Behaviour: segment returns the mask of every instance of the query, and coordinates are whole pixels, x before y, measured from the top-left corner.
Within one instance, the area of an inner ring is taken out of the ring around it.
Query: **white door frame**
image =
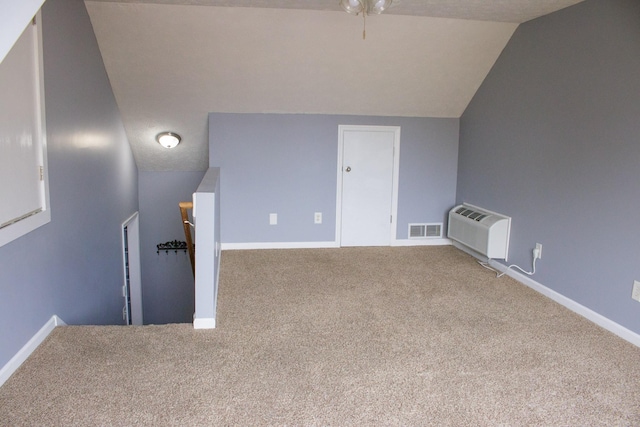
[[[129,289],[131,304],[131,320],[133,325],[143,325],[142,295],[141,274],[139,223],[139,213],[135,212],[133,215],[123,222],[121,230],[123,266],[123,291],[127,285],[126,280],[126,268],[125,247],[124,230],[127,229],[128,250],[129,272]]]
[[[393,171],[391,221],[390,246],[396,240],[397,234],[398,187],[399,179],[400,136],[401,126],[380,126],[358,125],[338,125],[338,131],[339,135],[338,146],[337,179],[336,222],[336,243],[339,248],[341,246],[342,214],[343,161],[344,141],[344,134],[347,131],[376,132],[394,132]]]

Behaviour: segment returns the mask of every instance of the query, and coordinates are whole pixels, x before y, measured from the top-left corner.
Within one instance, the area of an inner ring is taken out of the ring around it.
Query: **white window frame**
[[[35,128],[37,133],[34,143],[37,145],[35,149],[41,151],[41,177],[42,193],[41,210],[28,216],[22,218],[0,228],[0,246],[5,245],[42,226],[50,222],[51,217],[49,190],[45,111],[44,88],[43,61],[43,47],[42,38],[41,15],[39,11],[32,22],[27,26],[26,30],[36,31],[37,36],[36,46],[34,46],[35,64],[35,73],[36,97],[35,102],[36,106],[35,123]],[[13,185],[9,182],[0,182],[0,185]],[[11,203],[11,201],[3,200],[2,203]]]

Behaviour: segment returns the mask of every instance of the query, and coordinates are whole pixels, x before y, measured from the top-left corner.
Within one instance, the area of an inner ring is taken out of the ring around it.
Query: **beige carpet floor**
[[[190,325],[132,327],[106,326],[73,326],[57,328],[0,390],[0,426],[173,425],[184,426],[268,425],[283,426],[421,425],[490,426],[503,425],[640,426],[640,350],[509,278],[499,278],[453,247],[420,247],[247,251],[232,251],[223,253],[217,330],[193,330]]]

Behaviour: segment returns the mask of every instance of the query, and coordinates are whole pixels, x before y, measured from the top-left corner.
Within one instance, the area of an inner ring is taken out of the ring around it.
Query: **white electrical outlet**
[[[542,244],[538,243],[536,243],[537,257],[539,260],[542,256]]]
[[[636,301],[640,302],[640,282],[638,281],[634,281],[632,292],[632,299],[636,300]]]
[[[269,216],[269,224],[272,225],[277,225],[277,213],[270,213]]]
[[[315,212],[314,217],[314,224],[322,224],[322,213],[320,212]]]

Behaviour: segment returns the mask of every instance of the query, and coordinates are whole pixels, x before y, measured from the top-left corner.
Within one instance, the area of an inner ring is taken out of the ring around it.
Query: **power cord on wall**
[[[509,265],[505,271],[501,273],[496,270],[490,266],[487,262],[477,261],[481,266],[495,272],[497,278],[501,277],[505,275],[509,269],[515,268],[519,270],[523,273],[530,276],[534,275],[536,270],[536,262],[540,257],[540,249],[534,247],[533,252],[532,271],[530,272],[526,271],[522,268],[515,264]]]

